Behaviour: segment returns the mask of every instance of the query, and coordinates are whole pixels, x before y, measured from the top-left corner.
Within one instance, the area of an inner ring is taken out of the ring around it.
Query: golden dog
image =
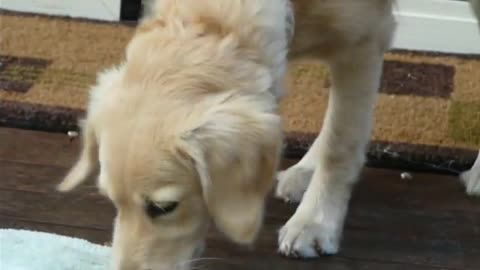
[[[393,0],[198,0],[159,0],[152,3],[149,14],[142,21],[127,48],[125,62],[100,74],[96,85],[92,88],[87,115],[83,123],[83,149],[78,161],[58,188],[62,191],[70,190],[99,170],[98,183],[100,191],[112,201],[117,210],[114,226],[112,268],[122,270],[176,270],[189,269],[191,261],[201,253],[210,219],[232,241],[247,244],[254,242],[262,224],[265,199],[271,188],[281,154],[282,142],[281,120],[277,113],[278,99],[282,96],[288,49],[292,57],[320,57],[330,67],[333,85],[323,128],[311,149],[299,163],[278,175],[277,196],[294,201],[302,201],[296,212],[280,231],[279,251],[288,256],[314,257],[321,253],[337,253],[350,193],[365,159],[365,152],[371,128],[372,114],[379,86],[384,52],[389,49],[395,27],[392,11]]]

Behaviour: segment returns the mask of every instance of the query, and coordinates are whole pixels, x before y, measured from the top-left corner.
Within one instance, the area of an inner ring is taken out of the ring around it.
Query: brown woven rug
[[[480,145],[480,56],[449,55],[420,52],[397,51],[386,54],[382,89],[376,112],[374,129],[369,157],[370,164],[375,165],[424,169],[434,169],[453,172],[467,168],[472,164]],[[0,125],[5,126],[63,132],[76,129],[76,118],[83,113],[87,99],[87,88],[94,82],[97,71],[119,62],[123,55],[125,46],[133,32],[133,25],[105,23],[9,13],[2,11],[0,15],[1,38],[0,49]],[[286,154],[297,157],[304,154],[320,129],[327,99],[329,83],[327,70],[318,62],[311,60],[291,64],[288,80],[290,85],[289,94],[282,104],[282,113],[284,117],[288,143]]]

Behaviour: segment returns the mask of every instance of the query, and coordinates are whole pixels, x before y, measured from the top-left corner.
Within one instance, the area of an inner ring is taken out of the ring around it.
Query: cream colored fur
[[[393,0],[295,0],[291,3],[286,0],[159,0],[151,3],[149,15],[143,20],[127,49],[124,63],[101,74],[96,85],[92,88],[87,117],[83,126],[83,147],[79,160],[59,186],[60,191],[69,191],[99,170],[98,183],[100,191],[112,200],[117,209],[114,227],[112,268],[126,270],[176,270],[189,269],[191,260],[200,254],[210,220],[234,242],[249,244],[254,241],[262,224],[265,197],[270,190],[282,149],[281,121],[277,113],[277,101],[282,96],[287,50],[290,44],[292,57],[320,57],[331,67],[333,85],[323,128],[311,149],[299,163],[278,175],[277,197],[301,202],[296,212],[280,231],[279,251],[287,256],[316,257],[320,253],[335,253],[338,249],[351,190],[363,165],[382,68],[383,54],[389,48],[395,26],[392,11]],[[152,218],[145,210],[149,202],[162,208],[176,202],[179,206],[170,213]]]
[[[201,252],[209,219],[234,242],[249,244],[254,241],[262,224],[265,197],[271,189],[282,147],[281,121],[276,111],[286,64],[287,44],[286,20],[278,18],[287,16],[287,1],[279,1],[273,6],[270,1],[212,1],[180,0],[156,2],[152,15],[144,20],[128,46],[124,63],[100,74],[97,84],[92,88],[87,116],[83,128],[83,149],[79,160],[58,188],[63,191],[70,190],[85,180],[99,167],[98,185],[102,193],[112,200],[117,210],[113,240],[113,269],[131,270],[135,269],[189,269],[190,261]],[[145,211],[148,202],[166,206],[171,202],[178,202],[178,207],[171,213],[151,219]]]

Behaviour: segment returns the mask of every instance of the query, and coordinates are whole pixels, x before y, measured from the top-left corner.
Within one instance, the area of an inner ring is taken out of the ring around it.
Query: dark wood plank
[[[79,149],[79,139],[71,140],[66,134],[41,132],[6,128],[0,127],[0,160],[24,162],[24,163],[66,167],[71,166],[76,159]]]
[[[66,174],[68,169],[63,167],[41,165],[35,164],[22,163],[14,161],[0,161],[0,173],[1,171],[0,180],[1,181],[0,188],[2,189],[19,190],[42,193],[55,192],[55,186],[59,183]],[[86,189],[83,187],[88,186],[92,188],[96,188],[92,183],[88,183],[79,187],[82,189]]]
[[[0,215],[13,218],[54,224],[59,225],[70,225],[74,226],[108,230],[111,226],[114,215],[114,209],[110,202],[96,194],[82,192],[78,192],[71,194],[63,194],[52,192],[47,195],[42,193],[22,191],[17,191],[0,189]]]
[[[265,253],[258,250],[259,249],[250,250],[234,247],[220,243],[210,247],[204,257],[217,258],[222,260],[206,260],[204,263],[205,269],[216,270],[223,270],[227,269],[238,270],[273,270],[331,270],[423,270],[456,269],[450,268],[419,264],[386,262],[381,260],[367,260],[339,257],[341,256],[324,257],[314,260],[306,260],[308,261],[286,259],[273,252]],[[473,267],[468,270],[474,270]]]
[[[448,175],[441,175],[425,173],[413,173],[413,180],[405,180],[400,177],[401,171],[380,169],[367,169],[363,171],[360,182],[354,191],[353,204],[361,203],[363,205],[381,205],[385,207],[398,208],[415,211],[420,210],[443,210],[468,211],[480,213],[480,198],[467,196],[464,188],[457,177]]]

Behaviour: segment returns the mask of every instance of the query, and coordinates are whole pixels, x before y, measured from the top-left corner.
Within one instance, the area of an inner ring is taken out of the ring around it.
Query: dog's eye
[[[178,202],[155,202],[147,200],[146,203],[145,210],[148,216],[152,218],[156,218],[156,217],[171,213],[172,212],[177,208],[178,204]]]

